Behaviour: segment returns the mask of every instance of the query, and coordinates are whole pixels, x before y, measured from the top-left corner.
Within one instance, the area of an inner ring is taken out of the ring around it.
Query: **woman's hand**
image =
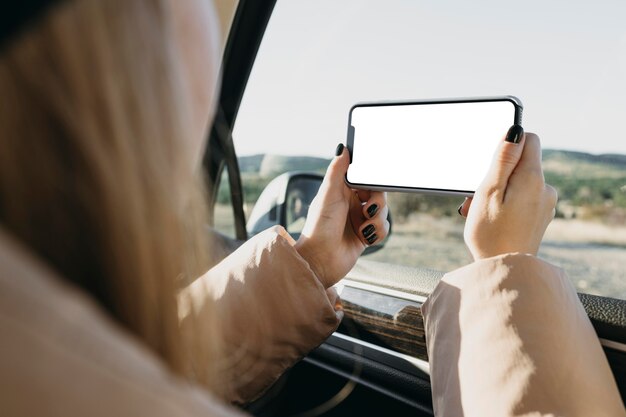
[[[350,271],[365,248],[383,240],[387,236],[390,226],[387,220],[388,208],[386,202],[386,194],[381,192],[357,191],[350,188],[346,185],[344,178],[349,165],[349,153],[341,143],[337,148],[337,155],[330,164],[322,184],[310,207],[305,226],[295,248],[311,267],[326,288],[334,285]]]
[[[518,126],[523,139],[518,143],[503,141],[496,152],[489,172],[472,199],[468,197],[459,210],[460,214],[467,217],[464,233],[465,242],[475,260],[503,254],[516,252],[536,255],[547,226],[554,217],[557,198],[557,194],[554,188],[545,184],[541,163],[541,148],[538,136],[531,133],[524,135]]]

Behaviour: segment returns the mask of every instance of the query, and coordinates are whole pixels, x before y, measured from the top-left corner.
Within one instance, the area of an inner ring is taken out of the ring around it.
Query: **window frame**
[[[215,118],[211,127],[203,160],[203,166],[209,191],[210,224],[214,224],[214,208],[221,175],[224,168],[228,170],[233,212],[235,223],[236,239],[247,240],[243,195],[240,172],[232,138],[232,132],[239,107],[263,36],[276,2],[276,0],[239,0],[224,51],[221,70],[222,80]]]

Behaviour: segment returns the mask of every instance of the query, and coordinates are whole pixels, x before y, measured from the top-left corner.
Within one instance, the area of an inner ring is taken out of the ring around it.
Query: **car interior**
[[[361,415],[434,416],[430,388],[428,356],[420,307],[434,288],[445,271],[404,265],[384,264],[370,260],[366,256],[360,259],[355,267],[337,286],[345,311],[345,318],[337,331],[325,342],[287,372],[263,397],[246,407],[247,411],[258,416],[338,416]],[[247,222],[241,174],[232,134],[244,92],[276,0],[238,0],[225,46],[222,67],[222,84],[217,114],[211,131],[204,163],[206,178],[212,194],[212,205],[217,199],[220,179],[227,178],[235,232],[234,239],[221,236],[226,253],[258,231]],[[626,300],[580,292],[579,297],[598,335],[613,372],[623,399],[626,399]],[[320,181],[321,175],[292,173],[281,180],[282,186],[273,188],[266,208],[255,208],[259,213],[253,215],[254,219],[265,218],[263,225],[279,224],[289,227],[285,212],[294,200],[288,196],[290,181],[302,180],[304,174],[311,182]]]

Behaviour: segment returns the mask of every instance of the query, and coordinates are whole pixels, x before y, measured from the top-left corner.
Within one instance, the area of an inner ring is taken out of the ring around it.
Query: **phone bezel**
[[[352,114],[354,110],[359,107],[374,107],[393,106],[439,104],[449,104],[483,102],[508,101],[514,105],[514,124],[522,125],[523,106],[520,99],[511,95],[505,95],[503,96],[477,97],[471,98],[451,98],[405,101],[389,101],[367,102],[357,103],[350,108],[348,122],[347,142],[346,143],[349,153],[351,164],[354,144],[354,129],[352,125]],[[344,178],[347,185],[352,188],[377,191],[406,192],[439,195],[451,195],[472,196],[475,191],[413,187],[401,187],[395,186],[352,183],[347,179],[347,172]]]

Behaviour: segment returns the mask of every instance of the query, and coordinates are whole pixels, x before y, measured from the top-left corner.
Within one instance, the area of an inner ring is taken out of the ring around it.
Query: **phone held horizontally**
[[[347,146],[350,152],[351,162],[346,175],[346,183],[353,188],[387,191],[399,191],[451,195],[472,195],[486,174],[495,150],[513,124],[521,125],[523,108],[520,100],[512,96],[492,97],[427,100],[407,102],[386,102],[357,104],[351,108],[349,115]]]

